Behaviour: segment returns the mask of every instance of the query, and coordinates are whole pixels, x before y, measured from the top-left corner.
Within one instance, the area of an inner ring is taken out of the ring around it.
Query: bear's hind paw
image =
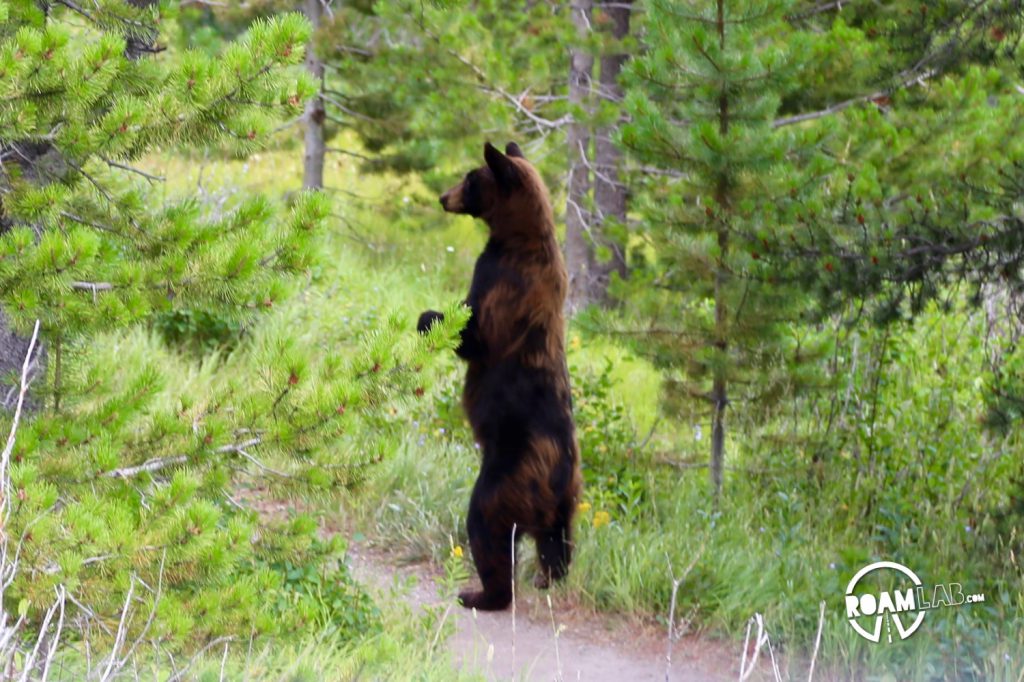
[[[464,591],[459,593],[459,601],[461,605],[467,608],[483,611],[493,611],[504,610],[510,605],[512,597],[510,593],[489,593],[482,591]]]

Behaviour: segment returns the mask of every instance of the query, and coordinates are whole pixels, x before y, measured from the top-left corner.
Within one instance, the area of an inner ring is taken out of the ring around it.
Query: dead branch
[[[667,557],[670,578],[672,586],[668,625],[666,659],[665,682],[670,682],[673,645],[679,636],[676,632],[675,623],[675,614],[677,602],[678,591],[683,582],[693,569],[703,554],[706,546],[706,536],[690,563],[678,577],[675,576],[671,560]]]
[[[40,327],[40,321],[36,320],[33,332],[22,368],[19,393],[13,420],[6,444],[0,456],[0,493],[3,497],[0,505],[5,513],[9,511],[9,500],[10,484],[8,470],[11,456],[15,442],[17,429],[21,418],[25,395],[28,389],[29,383],[28,375],[31,364],[31,360],[36,344]],[[6,541],[6,533],[0,530],[0,531]]]
[[[777,119],[773,122],[773,127],[776,128],[822,118],[842,111],[854,105],[889,97],[897,91],[914,84],[920,84],[936,75],[937,70],[929,70],[922,73],[913,75],[893,87],[853,98],[840,102],[821,110]]]

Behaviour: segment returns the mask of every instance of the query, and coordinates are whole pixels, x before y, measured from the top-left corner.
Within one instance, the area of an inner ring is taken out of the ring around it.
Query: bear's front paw
[[[436,311],[429,310],[422,313],[419,318],[417,324],[417,331],[421,334],[426,334],[436,322],[444,321],[444,314]]]
[[[464,591],[459,593],[459,601],[464,607],[481,611],[497,611],[506,609],[511,603],[512,599],[511,590],[498,593],[490,593],[483,591]]]

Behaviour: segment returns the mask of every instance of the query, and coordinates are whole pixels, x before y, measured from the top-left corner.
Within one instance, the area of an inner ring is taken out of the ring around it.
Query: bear
[[[455,353],[467,362],[462,404],[483,455],[467,513],[467,529],[472,556],[482,585],[481,591],[464,591],[458,596],[462,606],[483,610],[504,610],[512,600],[513,548],[524,533],[535,539],[540,570],[534,582],[541,589],[566,576],[572,556],[572,524],[582,486],[579,451],[575,433],[570,380],[565,352],[564,304],[568,285],[567,272],[556,237],[552,209],[545,183],[515,143],[508,144],[504,154],[488,142],[484,148],[485,165],[472,171],[439,198],[443,211],[481,218],[489,228],[488,240],[474,267],[467,303],[471,313]],[[428,310],[417,321],[418,332],[425,333],[444,314]]]

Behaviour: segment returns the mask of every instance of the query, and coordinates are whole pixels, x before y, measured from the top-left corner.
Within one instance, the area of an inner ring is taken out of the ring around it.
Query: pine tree
[[[3,234],[0,285],[3,307],[17,328],[28,329],[34,319],[42,320],[42,334],[59,362],[60,345],[80,335],[132,322],[195,295],[237,313],[275,298],[275,273],[302,271],[308,259],[309,234],[323,211],[322,201],[310,196],[297,206],[294,220],[279,226],[269,224],[267,202],[256,200],[222,221],[203,221],[196,206],[187,204],[156,211],[145,210],[144,188],[154,177],[130,165],[145,151],[161,145],[226,141],[241,151],[256,149],[282,115],[299,111],[312,87],[286,70],[300,58],[309,27],[295,15],[255,25],[245,41],[230,46],[218,60],[191,51],[173,61],[139,58],[141,52],[156,52],[161,10],[111,1],[76,10],[56,6],[46,13],[33,2],[7,2],[0,67],[4,100],[0,115],[3,173],[0,177]],[[139,47],[139,35],[146,36],[146,48]],[[59,372],[54,400],[59,403]]]
[[[744,401],[759,396],[809,355],[798,324],[791,327],[792,352],[779,355],[777,343],[787,338],[786,325],[849,309],[874,311],[878,322],[890,322],[912,315],[936,298],[951,300],[955,282],[970,282],[976,301],[992,282],[1018,288],[1024,261],[1024,232],[1016,209],[1021,195],[1019,48],[1024,16],[1019,1],[998,0],[983,2],[853,4],[800,2],[654,2],[645,23],[647,53],[632,63],[628,107],[634,119],[622,139],[658,176],[641,178],[651,250],[639,250],[637,256],[657,259],[632,291],[647,303],[654,345],[668,364],[687,360],[689,381],[681,382],[682,394],[711,399],[714,409],[712,476],[720,465],[720,427],[729,384],[748,388]],[[709,302],[709,312],[693,305],[678,316],[673,308],[691,296]],[[998,403],[1013,405],[1014,382],[1002,380]],[[765,360],[774,370],[770,376],[743,374]]]
[[[622,143],[643,163],[662,170],[659,176],[648,178],[643,212],[655,261],[642,276],[637,272],[630,290],[644,321],[639,329],[662,364],[683,370],[669,385],[676,397],[698,398],[711,406],[711,479],[716,492],[721,488],[726,442],[725,419],[728,405],[750,406],[806,381],[807,361],[814,358],[816,349],[796,323],[808,303],[804,293],[775,278],[762,259],[763,251],[788,237],[791,213],[827,167],[817,152],[817,139],[772,127],[781,103],[807,57],[800,32],[788,30],[784,18],[792,3],[755,0],[718,0],[714,2],[652,0],[644,17],[646,52],[630,63],[626,105],[632,119],[622,132]],[[757,241],[736,236],[756,233]]]
[[[831,200],[811,206],[800,217],[801,227],[793,244],[774,255],[792,271],[792,277],[817,293],[825,312],[843,306],[850,297],[863,301],[878,322],[889,323],[920,312],[929,301],[948,298],[953,283],[968,282],[978,302],[985,284],[1002,282],[1019,289],[1024,261],[1024,230],[1016,210],[1024,185],[1020,122],[1024,110],[1019,91],[1020,38],[1024,33],[1024,4],[1014,1],[992,0],[978,3],[952,2],[927,5],[900,2],[861,8],[845,13],[831,34],[837,38],[827,57],[828,71],[818,76],[827,87],[807,88],[787,103],[789,110],[775,124],[830,127],[833,151],[848,172],[831,187]],[[839,59],[837,44],[850,54]]]
[[[389,453],[401,426],[390,421],[392,403],[422,396],[436,349],[450,348],[466,314],[454,306],[451,321],[421,340],[402,318],[344,323],[337,303],[313,290],[305,293],[303,306],[281,307],[299,274],[313,279],[329,202],[322,193],[301,194],[286,210],[261,197],[248,198],[226,213],[211,213],[192,200],[163,203],[149,185],[160,180],[141,168],[140,157],[159,147],[191,148],[225,144],[241,155],[259,147],[284,118],[298,116],[315,87],[299,68],[311,29],[303,16],[291,13],[256,23],[218,54],[173,50],[174,15],[169,4],[107,0],[81,4],[7,0],[0,5],[0,305],[13,328],[25,339],[35,335],[49,351],[45,365],[34,343],[34,374],[6,376],[12,388],[0,395],[21,419],[1,423],[8,441],[0,469],[0,607],[12,628],[0,646],[0,666],[11,671],[37,641],[86,640],[99,665],[115,670],[127,665],[140,646],[193,649],[218,638],[297,630],[308,624],[310,608],[273,609],[285,585],[280,563],[318,561],[338,548],[315,541],[315,520],[303,515],[276,525],[261,520],[243,498],[248,488],[271,485],[283,494],[323,494],[359,479],[368,465]],[[241,345],[225,358],[209,358],[200,365],[169,350],[147,329],[156,314],[196,308],[241,322],[248,329]],[[38,397],[35,411],[16,410],[29,383]],[[26,344],[5,366],[22,366]],[[52,616],[60,605],[64,632]]]

